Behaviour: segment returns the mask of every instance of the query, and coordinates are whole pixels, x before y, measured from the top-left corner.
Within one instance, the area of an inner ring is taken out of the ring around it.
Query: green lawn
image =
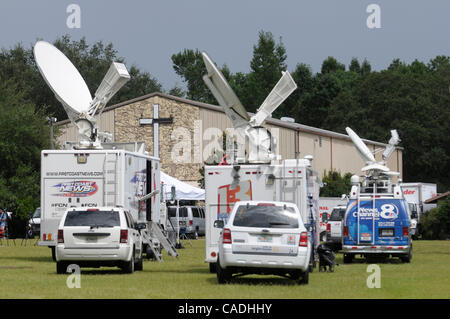
[[[162,263],[151,261],[144,261],[144,271],[128,275],[122,274],[118,268],[82,269],[81,289],[69,289],[65,283],[69,275],[57,275],[55,264],[51,259],[50,249],[46,247],[30,246],[20,246],[20,240],[16,240],[16,246],[7,246],[3,239],[0,249],[0,298],[169,298],[194,298],[313,298],[450,298],[450,241],[414,241],[413,261],[409,264],[404,264],[395,259],[377,264],[381,267],[381,288],[367,288],[366,279],[371,274],[366,272],[368,264],[361,259],[352,264],[342,264],[342,254],[336,255],[339,265],[334,273],[319,273],[316,269],[310,276],[309,286],[298,285],[293,281],[282,277],[250,276],[240,277],[231,284],[218,286],[215,274],[209,273],[208,264],[204,263],[204,239],[191,241],[192,247],[187,244],[185,249],[179,250],[180,256],[176,259],[165,255]]]

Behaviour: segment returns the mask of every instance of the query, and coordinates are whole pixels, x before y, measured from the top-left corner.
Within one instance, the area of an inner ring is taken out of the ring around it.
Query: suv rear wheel
[[[133,273],[135,269],[135,267],[134,250],[132,254],[132,255],[129,261],[125,261],[122,267],[123,272],[126,273]]]
[[[138,271],[142,271],[143,269],[143,257],[142,250],[140,256],[140,257],[136,263],[135,264],[134,268]]]
[[[229,270],[225,269],[224,269],[220,266],[220,262],[218,258],[217,260],[216,267],[217,273],[217,277],[219,284],[222,284],[227,283],[231,280],[232,276],[232,274]]]
[[[68,266],[66,262],[60,261],[58,262],[56,262],[56,268],[57,274],[65,274],[67,270],[67,266]]]
[[[309,273],[308,268],[307,270],[303,272],[301,280],[299,280],[299,284],[308,284],[309,282]]]

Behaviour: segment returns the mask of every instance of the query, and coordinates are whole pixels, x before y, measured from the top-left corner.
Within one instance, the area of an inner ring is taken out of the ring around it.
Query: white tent
[[[161,171],[161,182],[164,183],[164,190],[166,194],[166,199],[171,199],[171,187],[175,185],[176,191],[176,200],[205,200],[205,190],[193,186],[168,175]]]

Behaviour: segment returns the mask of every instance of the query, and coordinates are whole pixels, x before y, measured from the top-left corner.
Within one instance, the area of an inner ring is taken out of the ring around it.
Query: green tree
[[[351,62],[349,66],[349,71],[354,72],[358,74],[361,72],[361,67],[359,62],[357,58],[352,58]]]
[[[421,234],[424,239],[448,239],[450,236],[450,197],[446,197],[448,198],[441,203],[440,203],[438,207],[433,209],[426,213],[422,216],[420,226]]]
[[[34,104],[25,98],[25,94],[19,89],[20,85],[15,83],[11,80],[5,81],[0,77],[0,131],[0,160],[2,168],[0,172],[0,206],[5,207],[23,217],[40,205],[40,153],[42,149],[48,148],[49,139],[48,128],[44,113],[41,109],[36,108]]]
[[[328,171],[324,171],[322,181],[324,185],[320,191],[320,197],[339,197],[343,194],[348,194],[351,188],[351,184],[350,180],[352,175],[351,173],[347,173],[342,176],[340,172],[333,170]]]
[[[345,65],[341,63],[340,63],[333,57],[329,56],[326,60],[323,61],[321,69],[321,73],[324,74],[332,72],[335,72],[339,70],[341,71],[345,71]]]
[[[5,79],[12,79],[17,85],[17,89],[24,93],[24,97],[26,98],[39,108],[43,109],[46,114],[57,117],[59,121],[68,118],[61,105],[38,71],[34,57],[32,47],[25,49],[20,43],[9,50],[2,49],[0,53],[0,76]],[[117,56],[117,52],[113,47],[112,43],[105,44],[101,41],[89,45],[84,37],[78,41],[71,40],[70,36],[66,35],[55,40],[53,44],[63,52],[75,66],[83,77],[87,84],[91,93],[94,94],[97,88],[110,66],[111,62],[120,62],[125,63],[125,59]],[[146,94],[157,91],[162,91],[162,86],[147,72],[143,72],[133,65],[129,69],[131,79],[127,83],[113,98],[109,103],[111,105]]]

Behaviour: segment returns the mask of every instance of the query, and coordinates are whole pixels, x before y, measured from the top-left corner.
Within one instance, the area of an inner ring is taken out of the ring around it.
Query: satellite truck
[[[400,173],[391,171],[385,164],[400,141],[397,131],[391,130],[392,137],[383,153],[381,162],[376,162],[374,155],[355,132],[347,126],[346,131],[353,142],[359,154],[366,164],[361,170],[366,173],[362,177],[362,183],[360,183],[360,176],[354,175],[350,178],[352,185],[343,223],[343,234],[342,247],[344,263],[351,263],[356,254],[368,257],[398,257],[404,262],[410,262],[412,258],[412,245],[409,207],[403,195],[400,185],[392,182],[391,177],[400,175]]]
[[[130,78],[125,64],[113,62],[92,99],[88,88],[80,73],[64,54],[52,45],[44,41],[38,41],[34,47],[34,55],[39,71],[57,98],[62,104],[70,120],[78,129],[78,142],[66,142],[65,150],[42,150],[41,155],[41,227],[39,245],[51,247],[54,259],[59,222],[65,211],[72,207],[94,208],[99,207],[122,207],[130,213],[138,226],[147,256],[162,261],[161,252],[163,248],[172,256],[178,255],[172,244],[168,241],[164,226],[166,222],[165,206],[160,178],[160,162],[159,158],[148,155],[143,142],[113,143],[111,134],[98,131],[98,119],[107,103],[114,95]]]
[[[205,166],[205,188],[206,192],[205,207],[205,222],[206,256],[205,261],[209,263],[211,272],[215,272],[218,253],[218,242],[221,230],[214,227],[214,221],[223,219],[226,224],[234,204],[239,201],[257,200],[291,202],[296,204],[301,212],[303,221],[309,231],[309,239],[316,248],[319,242],[318,234],[319,224],[318,203],[320,187],[320,181],[317,174],[312,168],[312,156],[306,156],[302,159],[283,159],[272,151],[276,146],[276,142],[268,129],[262,126],[265,121],[275,110],[298,86],[287,71],[283,73],[281,78],[255,114],[251,118],[220,71],[206,53],[202,52],[203,58],[208,73],[202,77],[204,81],[233,124],[235,135],[227,135],[227,150],[232,150],[223,161],[225,165]],[[315,265],[315,257],[310,259],[310,272]]]

